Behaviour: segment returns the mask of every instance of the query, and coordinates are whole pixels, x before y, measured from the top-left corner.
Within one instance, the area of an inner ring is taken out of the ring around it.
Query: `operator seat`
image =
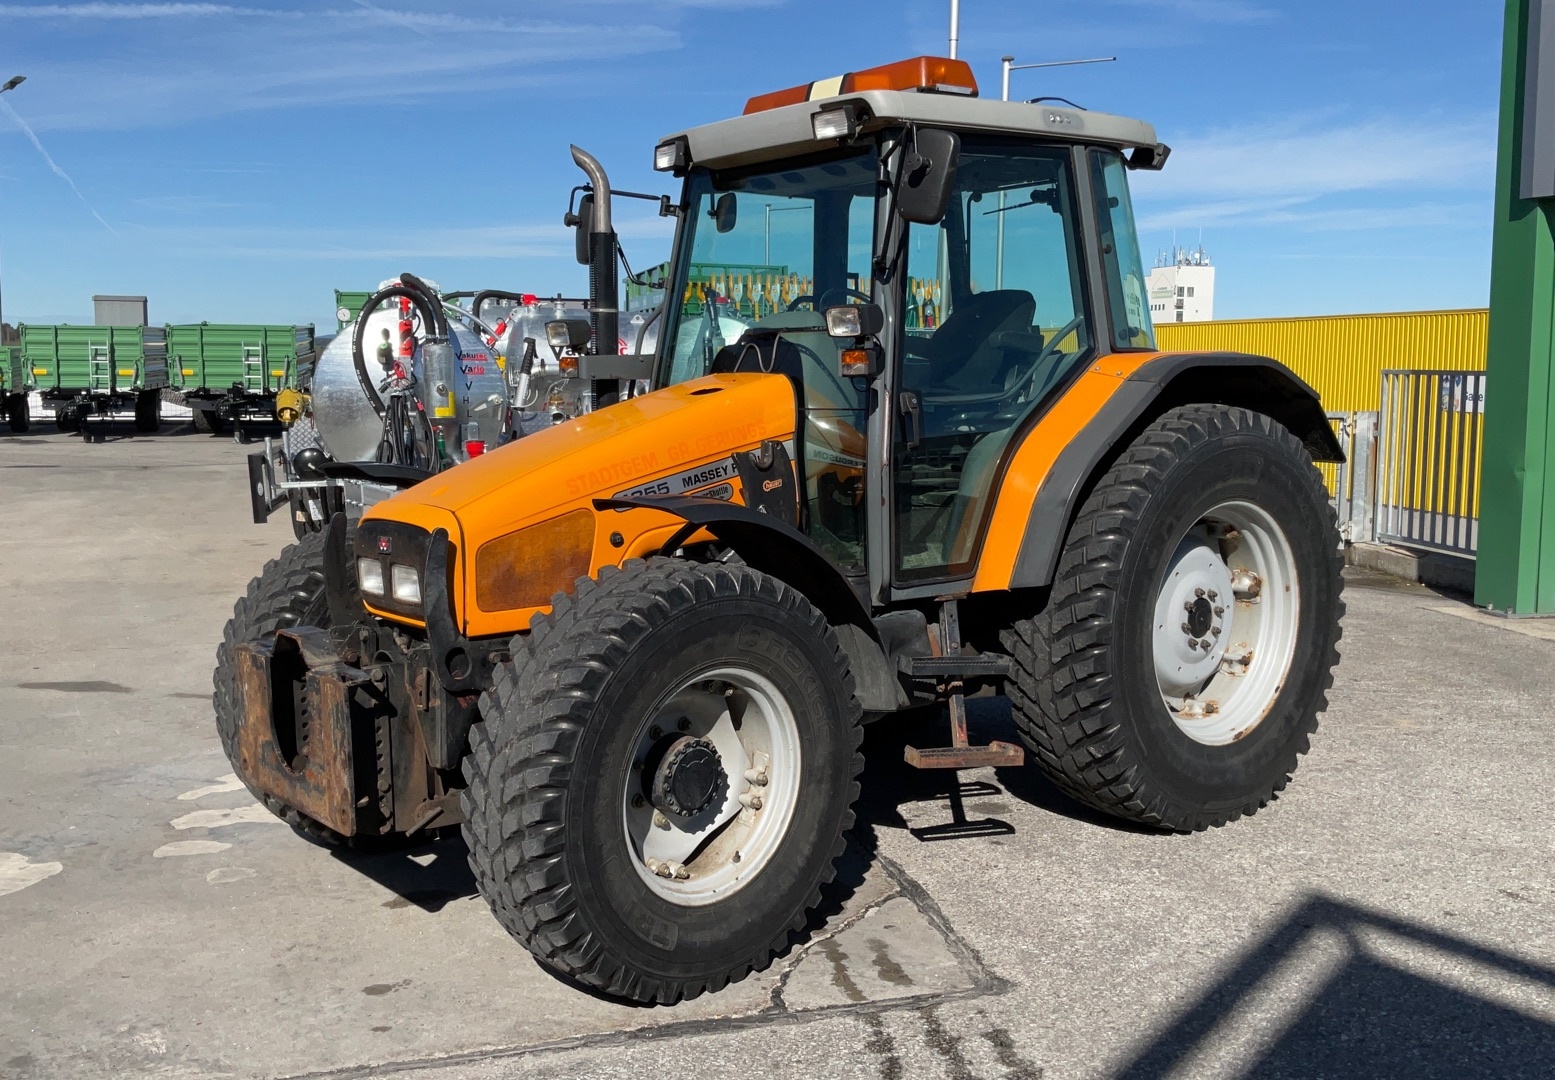
[[[916,344],[915,352],[929,363],[931,386],[938,391],[948,391],[955,394],[985,393],[1001,390],[1010,360],[1005,351],[991,343],[995,334],[1007,331],[1031,333],[1036,304],[1033,295],[1027,291],[1006,289],[971,294],[961,299],[950,314],[928,339]]]

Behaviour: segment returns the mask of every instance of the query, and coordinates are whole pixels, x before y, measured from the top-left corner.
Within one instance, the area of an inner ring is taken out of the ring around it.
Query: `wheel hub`
[[[1231,621],[1232,575],[1217,547],[1205,535],[1190,533],[1181,543],[1168,567],[1156,605],[1152,650],[1157,677],[1163,692],[1179,697],[1193,694],[1215,674],[1228,646]]]
[[[709,739],[682,736],[675,740],[668,748],[653,775],[651,802],[658,810],[684,818],[694,817],[723,798],[728,780],[716,747]]]

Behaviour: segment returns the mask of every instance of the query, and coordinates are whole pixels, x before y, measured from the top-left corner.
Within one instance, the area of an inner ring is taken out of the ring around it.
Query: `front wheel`
[[[1195,405],[1173,409],[1152,424],[1129,446],[1088,497],[1069,533],[1046,609],[1005,633],[1016,668],[1008,689],[1016,719],[1037,764],[1065,791],[1091,807],[1133,821],[1187,832],[1220,825],[1264,806],[1288,782],[1326,704],[1343,614],[1340,542],[1326,492],[1302,442],[1268,416],[1225,406]]]
[[[512,661],[499,667],[493,689],[484,695],[465,765],[464,829],[477,882],[498,920],[541,961],[563,975],[617,997],[668,1004],[738,980],[786,948],[834,875],[858,790],[861,711],[838,639],[818,611],[785,584],[745,567],[656,560],[605,571],[514,641]]]

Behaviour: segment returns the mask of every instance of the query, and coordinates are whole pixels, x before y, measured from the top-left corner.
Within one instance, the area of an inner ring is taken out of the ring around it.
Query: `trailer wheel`
[[[205,434],[223,434],[226,430],[226,421],[213,409],[203,409],[196,407],[192,409],[192,422],[196,431]]]
[[[10,431],[14,433],[26,433],[30,427],[30,418],[28,397],[26,393],[11,394],[6,401],[6,418]]]
[[[1219,826],[1266,805],[1288,782],[1327,702],[1343,611],[1340,542],[1322,481],[1301,441],[1270,417],[1238,408],[1194,404],[1174,409],[1155,421],[1129,446],[1087,498],[1071,529],[1046,608],[1004,634],[1016,668],[1008,689],[1016,719],[1037,763],[1059,786],[1082,803],[1124,819],[1182,832]]]
[[[283,549],[279,556],[266,564],[259,576],[251,580],[244,596],[237,601],[217,651],[213,698],[217,728],[225,753],[232,762],[237,763],[237,689],[234,668],[234,648],[238,643],[262,639],[287,626],[329,626],[329,619],[323,572],[325,533],[317,533]],[[349,839],[278,799],[250,789],[255,798],[305,838],[329,846],[380,846],[406,842],[407,837],[398,833],[383,837]]]
[[[834,874],[859,788],[861,715],[843,652],[831,627],[807,600],[782,582],[748,568],[664,559],[607,569],[571,596],[557,594],[553,611],[513,641],[513,660],[498,667],[493,688],[484,694],[465,763],[464,832],[478,885],[500,923],[543,963],[564,976],[608,994],[642,1002],[670,1003],[717,989],[765,965],[791,942]]]
[[[158,389],[139,392],[136,399],[134,421],[135,430],[142,433],[156,433],[160,427],[161,393]]]

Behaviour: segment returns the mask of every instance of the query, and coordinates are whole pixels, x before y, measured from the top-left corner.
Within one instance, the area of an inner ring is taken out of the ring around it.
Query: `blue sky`
[[[0,79],[21,72],[29,81],[0,98],[33,128],[60,175],[0,107],[0,233],[6,322],[90,321],[92,293],[148,294],[153,321],[315,322],[332,330],[333,288],[365,288],[406,269],[450,287],[582,292],[585,279],[560,220],[577,173],[566,151],[570,141],[596,152],[621,188],[669,190],[649,165],[658,135],[739,112],[748,95],[946,47],[946,0],[841,4],[808,0],[583,0],[543,4],[325,0],[321,4],[61,2],[0,4]],[[1230,317],[1478,306],[1486,303],[1502,4],[1361,0],[962,0],[961,50],[988,96],[998,95],[1001,54],[1027,61],[1117,54],[1117,64],[1015,73],[1012,96],[1061,95],[1088,107],[1147,118],[1175,151],[1164,173],[1133,175],[1144,251],[1203,240],[1218,266],[1217,316]],[[669,228],[644,204],[618,212],[628,257],[643,266],[667,255]]]

